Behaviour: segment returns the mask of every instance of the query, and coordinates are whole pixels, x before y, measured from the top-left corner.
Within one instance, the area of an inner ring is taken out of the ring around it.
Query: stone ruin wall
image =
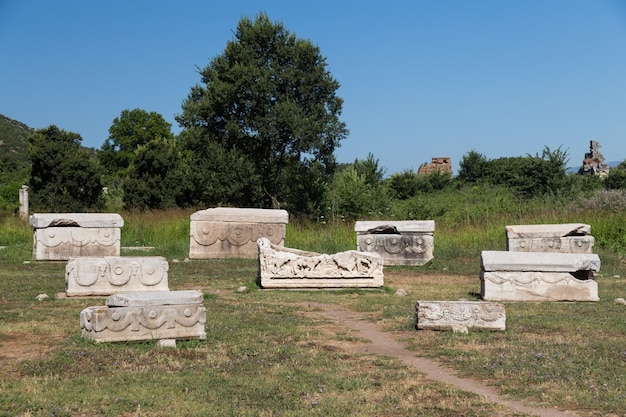
[[[599,142],[592,140],[590,142],[590,150],[586,153],[581,167],[578,173],[581,174],[590,174],[595,175],[604,176],[608,175],[610,169],[609,165],[605,163],[605,158],[599,150],[601,146]]]
[[[442,173],[448,173],[452,175],[451,157],[433,157],[430,163],[425,163],[420,166],[418,170],[418,174],[427,174],[431,173],[435,171],[439,171]]]

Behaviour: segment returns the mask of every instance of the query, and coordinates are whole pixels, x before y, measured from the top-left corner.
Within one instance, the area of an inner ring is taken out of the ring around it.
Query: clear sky
[[[100,148],[108,136],[108,129],[123,110],[141,109],[162,114],[177,134],[180,130],[174,119],[192,86],[201,82],[197,71],[223,52],[240,19],[265,12],[271,20],[282,22],[289,31],[318,45],[332,75],[342,84],[337,94],[344,99],[342,118],[351,132],[336,153],[339,162],[352,162],[373,153],[388,175],[417,167],[434,157],[451,156],[456,174],[461,157],[473,149],[490,159],[540,154],[545,147],[568,151],[571,167],[580,165],[591,140],[597,140],[607,161],[626,160],[626,0],[473,0],[351,1],[237,0],[219,1],[105,0],[0,0],[0,113],[38,129],[52,125],[82,135],[84,146]]]

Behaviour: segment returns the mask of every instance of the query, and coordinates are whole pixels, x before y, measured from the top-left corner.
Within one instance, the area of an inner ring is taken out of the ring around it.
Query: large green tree
[[[348,132],[345,124],[339,119],[344,101],[336,95],[339,84],[328,71],[326,62],[318,47],[308,40],[299,39],[287,30],[282,23],[272,23],[266,14],[260,14],[255,19],[245,18],[241,19],[234,34],[234,39],[228,42],[224,52],[212,60],[208,66],[200,70],[202,85],[195,85],[182,105],[182,113],[175,118],[183,129],[184,146],[193,152],[198,169],[219,165],[215,155],[225,154],[234,160],[249,166],[252,172],[246,176],[244,187],[250,189],[249,198],[218,201],[201,201],[205,204],[244,204],[262,207],[282,207],[296,211],[304,211],[322,199],[325,181],[330,179],[336,165],[334,152]],[[227,183],[210,185],[225,190],[236,187],[237,175],[227,175]],[[209,170],[202,174],[208,179],[212,174]],[[207,194],[199,190],[195,195]],[[201,189],[207,182],[198,184]]]
[[[120,115],[114,119],[110,128],[108,137],[101,148],[99,155],[101,163],[112,177],[124,177],[126,171],[133,161],[136,149],[154,139],[160,138],[168,140],[172,139],[171,125],[158,112],[148,112],[139,108],[132,110],[123,110]]]
[[[62,212],[97,210],[103,208],[102,190],[100,179],[103,172],[98,162],[93,149],[81,147],[82,138],[78,133],[67,132],[53,125],[46,128],[35,131],[29,138],[28,154],[32,164],[29,182],[29,199],[32,208],[36,210],[46,210]]]

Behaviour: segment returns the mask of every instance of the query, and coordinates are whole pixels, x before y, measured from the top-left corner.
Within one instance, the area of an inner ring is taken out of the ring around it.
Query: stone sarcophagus
[[[384,280],[382,260],[378,254],[353,251],[342,252],[332,255],[314,253],[273,245],[267,238],[260,238],[258,242],[258,278],[261,288],[373,288],[383,286]]]
[[[168,274],[169,266],[167,261],[164,257],[154,256],[145,256],[141,257],[74,257],[69,259],[65,271],[66,292],[67,296],[104,296],[121,293],[156,291],[169,291],[168,284]]]
[[[288,213],[284,210],[241,208],[211,208],[193,213],[190,218],[190,248],[189,255],[190,259],[228,258],[233,257],[254,259],[258,256],[257,240],[263,237],[269,239],[272,244],[283,245],[288,221]]]
[[[128,293],[112,295],[107,298],[105,306],[86,307],[80,314],[80,324],[83,336],[96,342],[113,342],[128,341],[186,339],[206,339],[205,325],[206,321],[206,308],[202,305],[203,299],[202,291],[190,290],[181,291]]]
[[[455,332],[466,332],[470,329],[474,329],[497,330],[501,331],[505,330],[506,324],[506,313],[503,304],[483,301],[418,301],[416,304],[416,328],[419,330],[451,330]]]
[[[67,260],[71,257],[88,256],[120,256],[120,248],[121,228],[123,224],[123,220],[119,214],[109,213],[45,213],[31,215],[29,219],[30,225],[34,230],[33,253],[33,259],[39,261],[48,261]]]
[[[488,301],[598,301],[598,287],[593,274],[600,270],[601,263],[597,254],[587,254],[531,252],[484,251],[481,254],[481,299]]]
[[[418,221],[358,221],[354,224],[357,237],[357,250],[364,252],[374,252],[381,255],[384,265],[408,265],[421,266],[433,259],[435,222],[431,220],[422,220]]]
[[[574,253],[591,253],[594,245],[594,237],[590,235],[590,225],[584,224],[575,223],[571,224],[549,224],[527,225],[511,225],[505,227],[507,242],[507,250],[515,252],[551,252]]]

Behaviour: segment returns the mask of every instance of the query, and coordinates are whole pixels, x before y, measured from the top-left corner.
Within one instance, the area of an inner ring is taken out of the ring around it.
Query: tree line
[[[98,211],[117,200],[127,210],[146,210],[186,207],[238,206],[242,207],[283,208],[293,213],[320,218],[352,218],[380,215],[417,197],[444,190],[454,191],[468,185],[485,184],[506,187],[521,198],[564,195],[600,188],[626,188],[626,167],[623,163],[605,179],[567,174],[568,151],[544,149],[539,154],[489,160],[474,149],[463,156],[457,177],[441,172],[421,175],[409,170],[384,178],[384,169],[373,154],[349,164],[337,164],[334,152],[348,133],[347,125],[340,120],[343,101],[336,93],[340,85],[331,75],[318,47],[308,40],[299,39],[280,23],[273,22],[263,13],[254,19],[242,18],[224,51],[199,71],[200,83],[192,87],[176,119],[181,129],[180,135],[173,135],[170,124],[159,114],[141,109],[125,110],[112,122],[108,137],[99,150],[81,147],[81,135],[52,126],[35,131],[29,138],[28,154],[31,162],[29,180],[31,208],[42,211]]]

